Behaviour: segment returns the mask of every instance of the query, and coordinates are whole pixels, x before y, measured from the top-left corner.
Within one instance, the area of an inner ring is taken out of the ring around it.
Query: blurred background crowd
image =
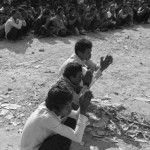
[[[120,29],[124,27],[131,26],[142,23],[148,24],[148,22],[150,15],[150,0],[90,0],[0,0],[0,40],[5,38],[9,40],[14,41],[18,40],[32,32],[35,36],[39,37],[60,36],[64,37],[70,35],[84,35],[88,32],[93,32],[97,30],[102,31],[100,32],[105,32],[109,30]]]

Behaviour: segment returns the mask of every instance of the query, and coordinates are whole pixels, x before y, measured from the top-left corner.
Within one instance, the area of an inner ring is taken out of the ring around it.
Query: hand
[[[17,19],[16,22],[17,25],[19,23],[19,19]]]
[[[85,115],[88,107],[92,98],[93,98],[93,95],[91,91],[89,90],[87,90],[87,92],[86,90],[84,94],[80,96],[79,101],[80,110],[80,114]]]
[[[89,87],[89,86],[91,82],[93,77],[93,73],[92,70],[88,69],[90,70],[87,70],[85,76],[84,74],[82,78],[83,84],[84,85],[85,85]]]
[[[109,65],[113,63],[113,57],[111,55],[107,55],[105,59],[103,58],[105,57],[101,57],[100,65],[101,67],[101,71],[104,71]]]

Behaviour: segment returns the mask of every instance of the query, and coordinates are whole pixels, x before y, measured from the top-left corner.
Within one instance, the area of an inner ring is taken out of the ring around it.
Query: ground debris
[[[5,103],[0,106],[3,107],[6,109],[10,109],[15,110],[21,107],[20,105],[14,104],[7,104]]]
[[[146,121],[146,119],[142,116],[134,112],[133,112],[126,114],[123,111],[127,109],[122,105],[110,105],[102,106],[95,108],[94,104],[90,109],[91,111],[93,108],[93,112],[87,113],[91,115],[89,115],[89,119],[91,123],[92,126],[86,127],[91,129],[89,130],[88,129],[85,131],[89,131],[89,132],[91,136],[98,138],[104,138],[108,136],[110,137],[119,135],[127,137],[134,141],[139,142],[143,142],[145,143],[149,141],[150,139],[150,123]]]
[[[6,109],[2,109],[0,113],[0,116],[3,116],[7,114],[8,112],[8,110]]]

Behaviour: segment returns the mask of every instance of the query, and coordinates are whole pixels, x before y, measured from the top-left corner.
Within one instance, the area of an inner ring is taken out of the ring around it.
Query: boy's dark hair
[[[64,71],[63,76],[67,78],[68,79],[70,79],[71,75],[73,77],[77,77],[76,76],[78,72],[82,72],[82,65],[78,64],[80,63],[74,62],[70,62],[72,63],[68,63]]]
[[[91,49],[92,47],[92,42],[87,39],[83,39],[85,38],[81,39],[80,40],[76,42],[75,47],[75,54],[78,55],[78,52],[84,53],[87,49]]]
[[[69,102],[71,102],[73,97],[71,90],[66,85],[62,85],[56,84],[52,86],[48,93],[47,97],[45,101],[46,107],[51,111],[56,110],[57,112],[61,112],[60,111],[64,106],[65,105]]]
[[[63,7],[59,6],[57,9],[57,14],[61,14],[59,13],[64,10]]]

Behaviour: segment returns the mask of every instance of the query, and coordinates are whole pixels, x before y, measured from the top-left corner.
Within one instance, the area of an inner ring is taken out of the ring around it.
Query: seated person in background
[[[132,3],[133,14],[134,14],[133,18],[136,22],[137,15],[137,12],[138,10],[141,6],[140,2],[141,4],[141,2],[136,1]]]
[[[22,17],[25,21],[26,22],[26,26],[22,26],[21,30],[23,34],[23,35],[27,35],[28,31],[29,31],[28,22],[28,16],[26,10],[24,8],[20,7],[19,9],[18,7],[19,12],[20,12]]]
[[[59,36],[65,37],[65,36],[73,34],[70,30],[67,29],[67,27],[68,23],[65,14],[64,16],[64,11],[62,7],[58,7],[57,11],[57,15],[52,18],[53,24],[53,25],[55,28],[55,34]]]
[[[48,36],[52,35],[50,31],[45,32],[45,30],[47,30],[46,26],[45,26],[49,21],[51,16],[50,15],[50,10],[46,9],[45,9],[41,15],[36,19],[33,26],[35,27],[33,27],[34,29],[34,34],[38,36],[45,35],[43,36]]]
[[[54,29],[53,24],[51,13],[51,11],[49,15],[49,16],[46,21],[44,25],[42,25],[39,31],[39,37],[47,37],[52,36],[50,37],[55,37],[55,33],[54,35],[55,31],[55,27]]]
[[[107,13],[108,24],[108,28],[113,29],[117,27],[117,21],[116,23],[117,19],[115,6],[113,3],[110,7],[108,12]]]
[[[128,13],[128,9],[127,5],[124,5],[120,11],[118,12],[117,19],[117,24],[121,26],[129,26],[131,21],[131,16],[129,12]]]
[[[21,29],[23,26],[26,26],[26,22],[25,21],[22,17],[20,12],[18,10],[14,9],[13,11],[12,9],[12,17],[9,18],[5,24],[5,37],[10,40],[13,41],[17,40],[17,39],[21,38],[22,34]]]
[[[99,27],[100,31],[104,32],[107,31],[108,31],[109,21],[107,17],[107,12],[104,6],[102,6],[99,11],[100,16],[99,14],[100,18],[100,23]]]
[[[79,15],[79,20],[81,25],[82,24],[83,26],[83,21],[88,8],[88,6],[84,3],[86,2],[81,2],[78,4],[77,11]]]
[[[76,11],[75,7],[71,7],[68,15],[67,16],[67,21],[68,23],[67,28],[72,31],[75,35],[80,35],[78,34],[85,35],[84,31],[83,33],[83,29],[82,26],[79,20],[79,16],[77,12]]]
[[[85,14],[83,22],[83,27],[85,30],[89,30],[93,31],[97,29],[98,28],[100,23],[99,20],[99,19],[97,15],[97,10],[95,6],[93,5],[87,13]]]
[[[63,74],[66,67],[68,63],[72,62],[76,62],[82,65],[83,69],[83,76],[87,71],[89,75],[91,70],[93,74],[94,73],[92,81],[93,79],[97,79],[101,76],[101,72],[105,70],[112,62],[113,60],[112,56],[108,56],[108,54],[104,60],[102,56],[101,58],[100,65],[98,65],[92,62],[91,58],[92,46],[92,42],[86,39],[81,39],[77,41],[75,45],[75,53],[70,56],[70,58],[69,58],[64,62],[60,68],[58,75],[58,78]],[[89,86],[88,84],[87,86]]]
[[[127,8],[129,13],[131,17],[131,20],[130,25],[133,25],[133,20],[134,14],[131,4],[131,2],[127,2]]]
[[[150,16],[150,10],[147,3],[145,2],[143,2],[141,7],[138,9],[137,14],[136,21],[140,23],[142,22],[147,23],[148,23],[148,20]]]
[[[44,104],[43,102],[31,115],[28,119],[24,127],[21,139],[20,150],[30,149],[31,150],[50,150],[48,149],[55,150],[70,150],[71,142],[71,141],[80,142],[82,141],[82,139],[86,125],[86,123],[88,120],[85,114],[92,97],[93,97],[91,91],[86,91],[85,94],[80,97],[79,104],[80,108],[76,111],[72,111],[72,97],[73,99],[72,91],[65,85],[56,84],[51,87],[51,88],[48,93],[48,94]],[[74,125],[74,124],[70,122],[68,123],[66,119],[68,118],[69,117],[73,118],[77,120],[77,124]]]

